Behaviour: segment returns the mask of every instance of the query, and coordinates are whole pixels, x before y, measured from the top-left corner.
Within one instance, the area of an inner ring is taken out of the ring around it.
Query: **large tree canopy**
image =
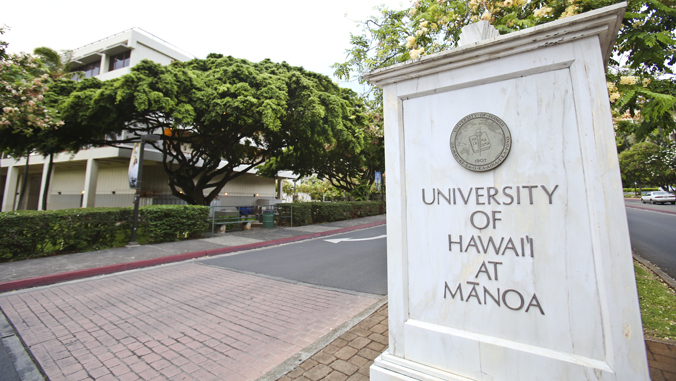
[[[347,50],[345,62],[334,63],[335,75],[343,80],[358,81],[367,87],[364,96],[372,105],[374,114],[382,109],[382,90],[365,82],[361,75],[373,70],[456,47],[463,26],[481,20],[488,20],[502,35],[620,2],[620,0],[417,0],[404,9],[389,9],[383,6],[377,8],[377,14],[360,23],[363,32],[350,35],[351,47]],[[676,84],[673,67],[676,62],[676,2],[672,0],[627,0],[628,5],[614,49],[613,57],[606,73],[609,95],[619,142],[618,149],[629,149],[629,142],[652,140],[665,148],[668,136],[676,130],[674,115],[676,108]],[[625,181],[643,183],[650,181],[668,185],[668,169],[661,168],[655,156],[645,155],[645,147],[641,146],[641,154],[626,154],[621,161]],[[647,160],[631,164],[633,160]]]
[[[34,152],[50,156],[50,170],[52,154],[61,150],[65,147],[58,146],[57,131],[63,123],[49,98],[54,94],[47,93],[49,86],[56,77],[49,74],[51,70],[44,60],[24,53],[16,54],[6,54],[5,50],[7,43],[0,41],[0,151],[15,158],[26,157],[20,198],[17,205],[22,205],[27,187],[26,177],[29,169],[29,155]],[[40,48],[43,53],[47,54],[50,49]],[[0,35],[5,32],[5,28],[0,28]],[[57,52],[51,51],[54,55],[58,57]]]
[[[379,7],[378,14],[361,23],[362,33],[351,36],[351,48],[347,50],[346,61],[334,65],[335,75],[344,80],[358,80],[363,83],[361,74],[376,69],[455,47],[463,26],[481,20],[487,20],[502,34],[508,33],[570,16],[616,3],[621,0],[538,0],[534,1],[518,0],[416,0],[408,8],[397,10]],[[637,128],[646,136],[660,127],[667,133],[673,130],[675,126],[672,116],[676,104],[673,66],[676,62],[676,11],[674,0],[628,0],[628,6],[614,51],[615,59],[608,71],[610,99],[618,115],[623,115],[627,110],[633,115],[642,114],[641,121],[629,125],[632,134]],[[381,99],[380,90],[367,85],[368,93],[378,103]]]
[[[315,175],[320,179],[325,179],[334,187],[350,193],[354,199],[368,199],[375,177],[375,171],[384,171],[384,149],[383,124],[381,114],[372,110],[355,113],[349,117],[356,122],[342,132],[332,144],[327,144],[316,151],[288,149],[283,155],[273,158],[260,169],[262,173],[270,174],[283,169],[292,171],[302,177]],[[354,93],[353,102],[359,102]]]
[[[676,144],[672,143],[664,146],[660,146],[651,142],[642,142],[633,145],[630,149],[624,151],[619,154],[619,158],[622,176],[625,187],[631,187],[635,185],[640,187],[650,185],[661,187],[666,190],[670,188],[676,188]]]
[[[151,144],[163,152],[164,169],[169,176],[169,185],[173,194],[189,203],[207,205],[216,197],[227,182],[275,157],[293,154],[310,162],[328,147],[346,141],[358,146],[362,144],[361,138],[352,134],[362,121],[363,106],[352,90],[339,88],[328,77],[283,63],[279,64],[266,60],[259,63],[212,54],[205,59],[196,59],[185,63],[177,62],[164,66],[145,60],[132,68],[131,73],[117,79],[102,82],[96,79],[84,79],[60,104],[66,126],[81,132],[80,140],[96,144],[122,143],[133,139],[112,141],[106,137],[125,132],[138,135],[152,133],[165,134],[160,142]]]

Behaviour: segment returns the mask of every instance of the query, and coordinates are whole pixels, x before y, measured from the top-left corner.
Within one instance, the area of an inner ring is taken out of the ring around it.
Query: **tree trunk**
[[[662,147],[664,146],[664,142],[663,131],[661,125],[658,125],[658,130],[659,142],[659,146]]]
[[[52,153],[49,157],[49,162],[47,171],[48,171],[45,184],[45,188],[43,194],[41,210],[47,210],[47,200],[49,193],[49,188],[53,167],[53,162],[54,154]]]
[[[26,156],[26,160],[23,177],[22,181],[22,185],[19,200],[15,210],[20,210],[25,196],[26,188],[27,190],[28,177],[29,161],[30,151],[29,151]]]
[[[630,145],[629,145],[627,137],[624,131],[622,133],[624,140],[627,151],[628,150],[630,149]]]

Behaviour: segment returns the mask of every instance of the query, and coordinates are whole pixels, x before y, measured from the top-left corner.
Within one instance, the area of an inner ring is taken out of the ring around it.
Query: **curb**
[[[669,211],[665,211],[657,210],[649,208],[637,206],[625,205],[625,207],[633,208],[638,209],[656,212],[659,213],[672,214],[676,215],[676,212]]]
[[[0,292],[14,291],[22,289],[53,284],[71,280],[81,279],[96,276],[170,263],[205,257],[273,246],[342,233],[383,225],[387,222],[385,221],[371,223],[328,231],[249,244],[180,254],[139,261],[123,263],[87,269],[73,271],[0,283]]]
[[[633,258],[640,263],[651,270],[654,273],[666,283],[673,289],[676,290],[676,281],[658,267],[647,260],[643,258],[635,252],[633,252]]]

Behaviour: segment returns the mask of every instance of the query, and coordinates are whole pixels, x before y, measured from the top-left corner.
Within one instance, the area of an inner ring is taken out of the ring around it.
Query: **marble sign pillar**
[[[364,77],[384,89],[388,226],[389,347],[371,367],[371,380],[648,380],[648,371],[613,127],[604,73],[627,3],[622,3],[499,37],[480,24],[468,33],[461,47],[371,72]]]

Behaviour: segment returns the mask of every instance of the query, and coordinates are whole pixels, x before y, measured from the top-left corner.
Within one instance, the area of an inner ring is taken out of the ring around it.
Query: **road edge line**
[[[376,222],[333,230],[308,234],[299,236],[283,238],[277,240],[258,242],[250,244],[213,249],[173,255],[162,257],[85,269],[11,281],[0,283],[0,293],[19,290],[33,287],[49,285],[66,281],[74,280],[115,273],[130,270],[183,261],[193,259],[261,248],[279,245],[326,236],[383,225],[387,221],[378,221]]]

